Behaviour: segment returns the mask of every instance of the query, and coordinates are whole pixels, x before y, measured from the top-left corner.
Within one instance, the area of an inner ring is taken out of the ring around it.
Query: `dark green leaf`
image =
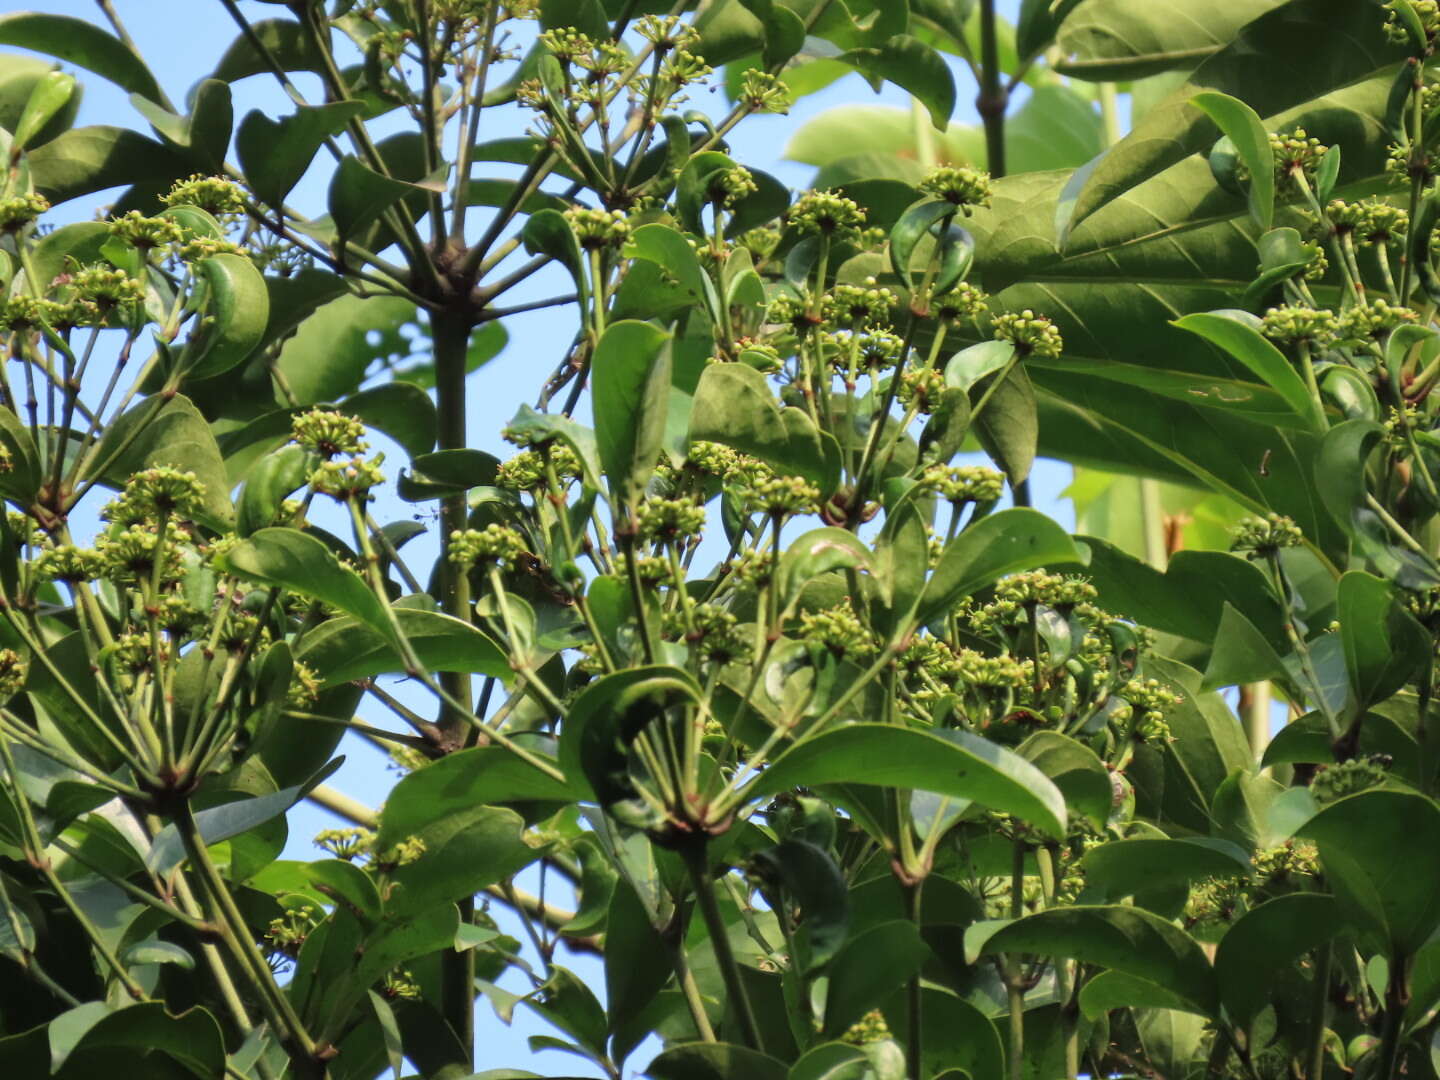
[[[670,334],[649,323],[627,320],[608,325],[594,351],[591,379],[595,433],[601,465],[619,502],[632,505],[643,493],[659,459],[664,433],[672,379]]]
[[[906,90],[926,107],[935,127],[944,132],[955,109],[956,91],[953,76],[939,53],[918,39],[905,34],[898,34],[886,40],[881,47],[852,49],[840,57],[874,82],[885,80]]]
[[[514,675],[505,653],[495,642],[472,624],[441,613],[397,606],[392,610],[408,643],[426,669],[432,672],[453,671],[482,674],[504,680]],[[389,634],[353,617],[329,618],[304,637],[297,657],[315,669],[326,688],[355,680],[402,672],[406,667]]]
[[[1310,893],[1298,893],[1278,897],[1246,912],[1226,932],[1215,954],[1215,968],[1223,1004],[1238,1024],[1246,1025],[1270,1004],[1270,991],[1280,974],[1304,954],[1336,937],[1343,929],[1342,913],[1333,897]]]
[[[164,95],[153,75],[136,53],[117,38],[101,29],[94,21],[69,16],[34,12],[18,12],[0,16],[0,44],[28,49],[61,59],[99,75],[127,91],[140,94],[155,101],[163,101]]]
[[[1115,901],[1154,889],[1216,877],[1247,877],[1252,871],[1249,857],[1243,849],[1226,840],[1203,838],[1167,839],[1139,837],[1102,844],[1090,850],[1082,860],[1088,886],[1098,890],[1097,900]]]
[[[837,783],[860,783],[929,791],[1011,813],[1057,837],[1064,835],[1066,816],[1063,794],[1040,770],[1011,751],[961,730],[922,731],[872,723],[855,723],[803,739],[777,757],[745,793],[751,801],[795,787]]]
[[[1214,974],[1201,947],[1183,931],[1166,920],[1140,908],[1117,906],[1077,906],[1054,908],[1015,920],[993,920],[974,924],[965,932],[966,952],[972,958],[999,953],[1019,953],[1066,957],[1097,965],[1149,981],[1173,993],[1201,1015],[1215,1016],[1219,998]]]
[[[1390,790],[1370,790],[1344,798],[1324,808],[1301,827],[1297,835],[1316,842],[1327,882],[1350,915],[1393,958],[1412,955],[1440,925],[1440,893],[1429,885],[1440,873],[1440,810],[1432,800],[1415,793]]]
[[[1387,582],[1360,571],[1350,571],[1341,577],[1338,589],[1338,615],[1347,671],[1353,696],[1353,708],[1362,711],[1391,697],[1430,659],[1432,649],[1429,635],[1404,606],[1401,598]]]
[[[1175,325],[1197,334],[1223,349],[1249,369],[1284,398],[1297,415],[1303,418],[1312,429],[1323,432],[1325,424],[1319,409],[1293,365],[1258,329],[1258,320],[1247,312],[1231,311],[1190,314],[1175,321]]]
[[[918,623],[925,625],[944,615],[956,604],[1004,575],[1058,563],[1086,563],[1086,558],[1060,526],[1035,510],[1016,508],[997,513],[982,519],[946,545],[939,562],[926,585],[916,616]]]
[[[1053,781],[1063,794],[1068,807],[1083,814],[1098,828],[1103,828],[1110,816],[1114,794],[1109,771],[1092,749],[1072,738],[1053,731],[1042,731],[1030,736],[1017,748],[1017,753],[1035,766]]]
[[[801,919],[796,940],[796,961],[802,974],[807,975],[829,963],[845,942],[850,926],[850,907],[846,883],[835,862],[825,850],[805,840],[791,839],[756,854],[752,860],[752,872],[757,872],[780,886],[790,904],[799,904]]]
[[[236,133],[235,146],[246,180],[260,201],[273,208],[279,208],[292,189],[304,174],[325,139],[342,131],[350,120],[365,111],[360,102],[346,101],[314,106],[298,106],[295,113],[274,121],[259,110],[253,110],[244,117]]]
[[[882,1003],[920,969],[930,953],[916,925],[911,921],[895,920],[874,926],[855,936],[840,952],[833,962],[826,1001],[823,1032],[830,1037],[838,1037],[869,1011]]]
[[[982,446],[990,456],[1005,472],[1012,485],[1021,483],[1028,477],[1037,453],[1039,428],[1035,391],[1026,370],[1018,365],[1009,370],[982,410],[972,418],[972,424]]]
[[[280,587],[331,605],[357,618],[388,640],[392,631],[382,604],[356,571],[341,563],[330,549],[316,537],[290,528],[264,528],[225,552],[222,559],[225,570],[247,580],[274,587]]]
[[[670,1046],[652,1061],[644,1072],[656,1080],[787,1080],[787,1069],[783,1062],[748,1048],[731,1044],[703,1042]]]
[[[212,377],[231,369],[245,359],[264,337],[269,317],[269,300],[265,281],[250,258],[223,252],[202,260],[195,267],[197,278],[205,283],[206,306],[201,327],[187,345],[187,353],[193,350],[194,360],[186,375],[195,378]]]
[[[108,126],[88,126],[69,130],[27,154],[34,188],[55,204],[112,187],[135,184],[164,188],[189,174],[192,167],[188,159],[177,151],[128,129]]]

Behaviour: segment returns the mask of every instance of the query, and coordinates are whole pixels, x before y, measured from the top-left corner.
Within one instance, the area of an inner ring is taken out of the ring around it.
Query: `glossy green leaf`
[[[1012,485],[1023,483],[1028,477],[1038,451],[1039,425],[1037,402],[1031,379],[1024,368],[1016,366],[1010,369],[1007,375],[993,377],[1003,379],[991,395],[984,409],[976,415],[972,412],[972,425],[983,448],[1004,472]]]
[[[415,305],[403,299],[390,296],[357,297],[346,293],[320,305],[313,313],[301,317],[297,332],[284,343],[277,365],[300,406],[325,401],[337,401],[358,390],[368,370],[378,359],[408,354],[410,347],[401,334],[401,328],[416,320]]]
[[[1343,918],[1337,902],[1330,896],[1312,893],[1297,893],[1274,898],[1247,912],[1225,931],[1215,955],[1215,969],[1222,1001],[1231,1015],[1243,1026],[1268,1006],[1277,975],[1306,953],[1332,940],[1343,931]]]
[[[37,12],[16,12],[0,16],[0,44],[28,49],[58,58],[99,75],[127,91],[140,94],[155,101],[163,100],[164,96],[155,78],[138,55],[119,39],[99,27],[94,21],[70,16]]]
[[[711,364],[704,369],[695,393],[689,437],[691,441],[714,441],[759,458],[780,474],[800,476],[820,488],[822,496],[828,495],[838,483],[838,463],[826,455],[821,434],[801,409],[779,407],[763,374],[745,364]]]
[[[1177,68],[1188,69],[1220,50],[1247,23],[1286,0],[1177,0],[1164,7],[1118,0],[1087,0],[1063,21],[1058,40],[1063,56],[1057,69],[1073,77],[1098,81],[1126,81]],[[1044,8],[1049,0],[1041,0],[1036,6]]]
[[[1190,99],[1190,104],[1204,111],[1230,140],[1249,172],[1248,191],[1251,216],[1262,229],[1269,229],[1273,220],[1275,188],[1273,152],[1270,145],[1268,133],[1258,115],[1248,105],[1226,94],[1211,91],[1197,94]]]
[[[1207,146],[1209,122],[1188,105],[1191,98],[1203,90],[1221,91],[1248,103],[1262,118],[1323,96],[1337,88],[1345,87],[1400,59],[1400,50],[1385,38],[1382,21],[1366,8],[1341,0],[1291,0],[1249,22],[1234,38],[1192,72],[1184,86],[1147,113],[1107,155],[1085,181],[1070,219],[1077,224],[1144,180]],[[1315,53],[1317,42],[1326,45],[1323,60]],[[1272,76],[1278,69],[1288,73],[1283,80]],[[1167,14],[1156,12],[1157,21],[1168,21]],[[1265,64],[1255,64],[1256,55],[1266,57]]]
[[[982,519],[946,545],[939,562],[926,585],[916,615],[917,622],[925,625],[944,615],[957,603],[1005,575],[1058,563],[1085,563],[1087,559],[1061,527],[1035,510],[1016,508],[997,513]]]
[[[1176,321],[1175,325],[1197,334],[1228,352],[1283,397],[1293,410],[1315,430],[1324,430],[1324,422],[1302,379],[1286,356],[1260,333],[1255,317],[1244,312],[1218,311],[1188,315]]]
[[[1098,890],[1097,898],[1115,901],[1154,889],[1212,878],[1247,877],[1252,871],[1249,855],[1230,841],[1207,838],[1169,839],[1138,837],[1101,844],[1088,852],[1083,859],[1087,887]]]
[[[326,138],[341,133],[349,121],[363,112],[364,106],[360,102],[346,101],[314,106],[298,106],[294,113],[274,121],[260,110],[252,110],[241,121],[235,137],[236,152],[248,183],[260,201],[273,208],[279,207],[306,171]]]
[[[1429,884],[1440,871],[1440,810],[1433,801],[1417,793],[1389,790],[1369,790],[1339,800],[1324,808],[1301,827],[1297,834],[1317,844],[1326,879],[1349,914],[1391,957],[1412,955],[1440,925],[1440,895]]]
[[[308,864],[306,872],[311,884],[328,897],[348,908],[365,923],[376,923],[382,918],[382,899],[374,881],[361,867],[341,859],[328,859]]]
[[[389,633],[355,617],[329,618],[304,636],[297,657],[314,668],[324,688],[404,670],[404,663]],[[459,671],[507,680],[514,674],[507,657],[498,644],[472,624],[441,613],[397,606],[392,610],[402,633],[425,668],[432,672]]]
[[[802,974],[809,974],[829,963],[844,944],[850,929],[850,906],[846,882],[834,860],[827,851],[805,840],[789,839],[755,855],[751,861],[752,872],[761,874],[783,889],[787,903],[798,905],[802,915],[796,938],[796,961]]]
[[[1350,571],[1341,577],[1338,589],[1338,610],[1345,661],[1356,710],[1363,710],[1390,698],[1431,659],[1432,647],[1428,633],[1405,608],[1403,600],[1387,582],[1361,571]]]
[[[272,527],[260,530],[225,552],[221,560],[226,571],[259,584],[282,588],[329,604],[353,616],[388,640],[392,632],[382,604],[356,571],[341,563],[330,549],[316,537],[291,528]]]
[[[34,188],[56,204],[116,186],[136,184],[167,189],[174,181],[188,176],[194,167],[180,152],[128,129],[98,125],[71,129],[31,151],[27,156]]]
[[[5,71],[0,74],[0,129],[13,133],[18,133],[21,119],[28,107],[32,94],[41,83],[55,74],[52,63],[37,58],[12,55],[7,58]],[[82,95],[82,87],[77,83],[74,90],[65,103],[38,132],[22,145],[34,147],[49,141],[73,125]]]
[[[912,263],[914,254],[922,239],[927,238],[934,239],[934,232],[941,223],[958,215],[958,206],[944,200],[934,199],[917,204],[905,211],[890,230],[888,250],[891,268],[907,290],[913,291],[915,284]]]
[[[380,815],[377,845],[390,847],[438,820],[480,805],[496,805],[514,802],[564,802],[576,799],[576,788],[556,781],[501,747],[474,747],[448,755],[406,776],[393,788]]]
[[[787,1080],[787,1067],[780,1060],[742,1046],[727,1043],[697,1042],[674,1045],[667,1048],[648,1065],[644,1073],[655,1080]]]
[[[178,945],[156,938],[149,938],[130,945],[121,957],[126,964],[172,964],[188,971],[194,969],[195,961],[190,952]]]
[[[82,468],[82,475],[94,477],[119,490],[134,473],[149,467],[170,466],[194,473],[205,489],[202,519],[223,528],[233,519],[234,512],[229,495],[229,483],[221,456],[210,426],[186,396],[177,394],[169,398],[159,395],[147,398],[131,408],[105,429]]]
[[[915,923],[904,920],[896,920],[878,924],[856,935],[840,952],[833,962],[825,1008],[823,1033],[830,1037],[838,1037],[869,1011],[882,1003],[920,969],[930,952]]]
[[[1055,731],[1040,731],[1030,736],[1017,749],[1017,753],[1031,763],[1052,780],[1061,791],[1069,808],[1082,814],[1098,828],[1103,828],[1111,814],[1114,792],[1109,771],[1095,752],[1083,743]]]
[[[896,34],[877,48],[852,49],[840,57],[873,81],[886,80],[906,90],[926,108],[935,127],[944,131],[955,109],[956,91],[953,76],[939,53],[918,39],[905,34]]]
[[[953,355],[944,366],[945,385],[967,391],[982,379],[1004,369],[1015,358],[1015,348],[1012,343],[1000,341],[988,341],[971,346]]]
[[[670,334],[649,323],[627,320],[608,325],[594,351],[591,380],[596,441],[601,465],[619,502],[632,505],[643,493],[659,459],[664,433],[672,379]]]
[[[223,253],[201,260],[194,270],[206,288],[206,305],[202,327],[187,347],[194,350],[195,360],[187,372],[188,377],[205,378],[221,374],[242,362],[263,339],[269,316],[269,300],[266,285],[259,271],[248,257]]]
[[[873,723],[854,723],[804,738],[779,755],[745,792],[752,801],[795,787],[837,783],[859,783],[928,791],[957,798],[1016,815],[1052,835],[1064,835],[1066,816],[1064,797],[1054,783],[1035,766],[1001,746],[960,730],[923,731]]]
[[[712,282],[701,266],[698,256],[683,235],[675,229],[659,224],[643,225],[634,231],[626,242],[625,253],[628,257],[643,259],[655,263],[673,277],[697,305],[713,319],[719,319],[719,302]]]
[[[859,1048],[842,1042],[825,1042],[811,1048],[790,1067],[786,1080],[862,1080],[870,1070],[870,1060]]]
[[[869,569],[873,563],[870,548],[852,533],[832,526],[809,530],[791,542],[780,559],[777,570],[777,586],[781,612],[787,611],[806,585],[816,577],[841,569],[852,570]]]
[[[520,232],[527,252],[533,254],[543,253],[567,268],[575,285],[580,309],[584,310],[588,304],[589,288],[585,260],[574,232],[569,222],[559,210],[545,209],[531,214]]]
[[[972,958],[1000,953],[1018,953],[1066,957],[1121,972],[1153,983],[1176,995],[1200,1015],[1214,1016],[1219,1003],[1215,976],[1202,949],[1191,937],[1168,921],[1140,908],[1117,906],[1076,906],[1054,908],[1015,920],[993,920],[973,924],[965,933],[966,953]]]
[[[224,1073],[225,1051],[221,1029],[214,1017],[203,1008],[195,1007],[171,1017],[161,1001],[145,1001],[110,1011],[102,1002],[89,1002],[53,1021],[49,1032],[53,1067],[58,1075],[90,1076],[115,1066],[117,1060],[141,1060],[150,1055],[162,1056],[183,1075],[209,1079]],[[67,1066],[63,1074],[59,1073],[60,1064]]]
[[[65,111],[76,94],[77,85],[73,76],[53,70],[36,81],[12,133],[14,150],[24,150],[35,142],[55,117]],[[4,25],[0,24],[0,33]]]
[[[349,237],[372,222],[402,198],[416,191],[445,192],[443,172],[415,184],[374,170],[353,155],[347,155],[341,160],[330,185],[327,205],[340,237]]]
[[[333,773],[343,762],[344,758],[336,758],[304,783],[266,794],[242,799],[195,812],[194,819],[200,838],[207,847],[238,836],[281,816]],[[185,847],[176,825],[170,824],[157,833],[145,858],[145,867],[154,873],[167,874],[185,858]]]

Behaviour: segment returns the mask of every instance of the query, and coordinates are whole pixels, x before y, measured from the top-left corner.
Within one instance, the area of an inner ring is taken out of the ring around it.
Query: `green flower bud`
[[[522,535],[515,529],[493,522],[482,530],[469,529],[462,531],[458,530],[451,532],[448,559],[460,566],[478,566],[487,567],[493,564],[511,570],[516,568],[520,556],[529,552]]]
[[[990,207],[992,190],[990,177],[988,173],[963,166],[943,166],[934,170],[923,179],[919,186],[921,190],[961,207],[968,214],[974,206]]]
[[[192,174],[188,179],[177,181],[161,200],[167,206],[189,205],[198,207],[218,217],[223,214],[241,212],[244,208],[244,192],[239,185],[223,177]]]
[[[314,407],[292,418],[292,441],[328,460],[341,455],[356,455],[367,449],[369,445],[364,441],[365,425],[359,419],[331,409]]]
[[[1008,312],[997,315],[993,321],[993,336],[996,340],[1007,341],[1014,345],[1020,358],[1032,356],[1048,359],[1058,359],[1063,351],[1063,340],[1061,334],[1048,317],[1035,314],[1032,310],[1026,309],[1018,313]]]
[[[865,213],[856,202],[830,191],[813,191],[801,196],[787,211],[786,220],[803,234],[815,234],[844,240],[853,237],[866,223]]]
[[[1272,513],[1262,517],[1248,517],[1240,521],[1233,535],[1231,550],[1239,552],[1253,552],[1258,555],[1271,555],[1283,548],[1298,546],[1303,543],[1303,533],[1291,518]]]

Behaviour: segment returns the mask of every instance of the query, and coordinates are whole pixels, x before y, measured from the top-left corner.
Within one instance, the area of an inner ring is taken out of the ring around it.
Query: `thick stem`
[[[995,0],[980,0],[981,69],[980,76],[980,92],[976,105],[984,126],[988,170],[993,178],[1003,177],[1006,172],[1004,133],[1005,114],[1008,103],[1008,93],[1002,85],[998,49]]]
[[[436,374],[438,449],[443,450],[463,449],[466,445],[465,376],[470,324],[466,316],[448,312],[436,312],[430,319]],[[441,510],[442,553],[440,602],[442,611],[466,622],[470,621],[471,601],[467,568],[450,562],[447,557],[451,533],[465,530],[468,517],[467,497],[462,493],[442,499]],[[446,738],[457,745],[463,738],[469,720],[454,708],[442,707],[439,724]],[[470,679],[468,673],[440,673],[440,681],[449,696],[459,702],[470,702]]]
[[[746,1042],[751,1048],[763,1052],[764,1048],[755,1015],[742,981],[738,963],[729,940],[728,930],[718,905],[708,859],[708,838],[698,837],[680,848],[714,953],[724,981],[731,1007],[739,1019]]]

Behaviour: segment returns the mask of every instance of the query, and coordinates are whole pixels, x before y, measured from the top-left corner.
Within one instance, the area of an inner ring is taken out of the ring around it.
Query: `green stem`
[[[1332,947],[1327,943],[1317,948],[1315,981],[1313,991],[1311,1018],[1312,1042],[1307,1074],[1308,1080],[1323,1080],[1325,1059],[1325,1035],[1328,1013],[1328,1000],[1332,961]]]
[[[918,971],[911,976],[907,986],[908,1010],[907,1059],[909,1075],[917,1078],[922,1076],[923,1024],[922,1010],[923,1002],[920,973]],[[908,915],[917,932],[922,930],[922,893],[925,879],[922,877],[907,888]]]
[[[680,849],[714,953],[724,981],[731,1006],[739,1019],[746,1042],[753,1049],[763,1052],[764,1048],[754,1012],[745,989],[723,917],[719,908],[710,871],[708,855],[708,837],[697,837]]]
[[[1008,1057],[1007,1064],[1009,1080],[1024,1080],[1024,989],[1020,958],[1014,954],[1005,954],[1003,961],[1009,1013],[1008,1018]],[[1017,836],[1012,843],[1012,868],[1010,882],[1010,917],[1017,920],[1024,915],[1023,895],[1025,863],[1025,842]]]

